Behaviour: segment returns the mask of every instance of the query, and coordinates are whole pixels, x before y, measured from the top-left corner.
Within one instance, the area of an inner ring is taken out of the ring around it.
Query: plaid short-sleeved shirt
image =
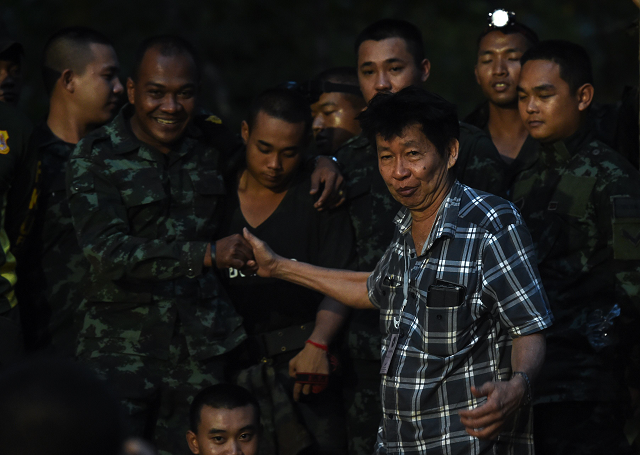
[[[412,218],[407,208],[401,209],[395,220],[398,229],[390,246],[368,280],[369,298],[380,309],[383,340],[382,355],[384,359],[393,332],[400,336],[388,373],[382,377],[383,422],[379,431],[376,454],[528,454],[533,453],[530,407],[520,409],[496,441],[479,440],[466,433],[457,412],[476,407],[486,402],[486,397],[477,399],[470,393],[471,386],[479,387],[486,382],[510,380],[511,339],[543,330],[551,324],[552,318],[536,265],[531,237],[519,213],[509,202],[492,195],[477,191],[456,182],[440,208],[430,235],[421,254],[416,254],[411,234]],[[402,312],[406,287],[408,298]],[[399,318],[399,327],[395,327],[394,318]]]

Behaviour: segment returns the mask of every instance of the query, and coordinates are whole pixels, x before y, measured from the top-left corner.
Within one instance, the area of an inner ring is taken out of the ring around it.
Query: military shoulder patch
[[[0,154],[8,154],[10,150],[8,143],[9,135],[7,131],[5,130],[0,130]]]
[[[222,120],[218,117],[214,115],[210,115],[204,120],[215,124],[222,124]]]

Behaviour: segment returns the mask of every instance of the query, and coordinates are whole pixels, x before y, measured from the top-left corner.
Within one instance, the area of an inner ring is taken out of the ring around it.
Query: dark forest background
[[[329,67],[355,64],[353,41],[358,32],[371,22],[386,17],[402,18],[413,22],[423,31],[428,58],[432,61],[432,71],[426,87],[457,103],[461,115],[468,113],[482,98],[473,75],[477,36],[486,24],[487,13],[500,6],[515,12],[518,20],[537,31],[541,39],[561,38],[574,41],[586,47],[593,59],[596,85],[596,100],[600,102],[616,102],[626,85],[638,85],[638,7],[630,0],[505,0],[501,2],[474,0],[273,0],[122,0],[98,1],[76,0],[2,0],[0,14],[9,31],[23,43],[26,53],[24,69],[27,80],[20,106],[36,121],[45,115],[47,104],[40,76],[39,63],[42,47],[47,37],[62,26],[85,25],[98,29],[113,39],[120,59],[123,84],[129,72],[135,48],[142,39],[151,35],[165,33],[179,34],[195,43],[205,62],[203,104],[228,122],[231,127],[238,124],[252,96],[264,89],[287,80],[304,80]]]

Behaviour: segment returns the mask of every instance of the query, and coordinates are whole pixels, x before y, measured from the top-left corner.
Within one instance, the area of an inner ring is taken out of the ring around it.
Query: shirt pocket
[[[474,319],[467,296],[457,306],[428,306],[429,292],[419,291],[418,296],[418,306],[421,310],[422,314],[421,320],[423,325],[424,333],[424,350],[427,354],[442,357],[453,356],[469,349],[472,342],[475,329]]]
[[[221,196],[225,195],[226,192],[223,178],[221,174],[214,170],[190,170],[189,175],[193,188],[193,208],[195,216],[199,219],[208,220],[212,218]]]
[[[144,169],[136,172],[124,182],[120,183],[120,195],[127,214],[127,222],[132,233],[145,238],[156,238],[159,233],[159,223],[163,222],[169,207],[169,198],[155,169]]]

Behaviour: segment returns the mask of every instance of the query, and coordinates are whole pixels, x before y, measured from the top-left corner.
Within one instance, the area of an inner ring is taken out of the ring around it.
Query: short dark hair
[[[500,32],[506,35],[513,34],[521,34],[528,42],[530,47],[537,45],[539,41],[538,35],[530,28],[525,25],[518,22],[514,22],[503,27],[488,26],[479,34],[477,41],[477,47],[483,38],[490,33],[495,31]]]
[[[263,112],[272,117],[291,123],[297,123],[304,122],[305,126],[305,134],[310,134],[312,121],[309,101],[301,94],[297,91],[284,88],[273,88],[263,92],[255,98],[250,105],[247,120],[246,119],[250,131],[254,126],[259,112]]]
[[[361,113],[358,118],[363,132],[374,145],[376,136],[380,135],[385,140],[401,136],[405,128],[415,125],[419,125],[427,139],[432,142],[441,156],[447,158],[447,148],[453,139],[459,139],[459,124],[455,105],[437,95],[415,86],[409,86],[395,93],[379,93],[370,102],[366,110]]]
[[[131,79],[137,81],[141,64],[144,57],[148,50],[153,48],[157,48],[161,55],[167,57],[181,55],[189,55],[193,60],[195,67],[197,81],[200,81],[201,73],[201,62],[198,53],[193,45],[188,41],[180,36],[172,35],[158,35],[146,39],[137,47],[134,57],[134,62]]]
[[[118,401],[104,382],[83,367],[70,361],[48,359],[28,363],[4,372],[0,380],[0,444],[2,455],[82,455],[88,452],[97,455],[119,455],[124,441],[121,409]]]
[[[353,85],[351,86],[359,87],[358,73],[355,67],[336,67],[323,70],[313,79],[324,82],[330,82],[338,84]]]
[[[408,52],[413,56],[416,66],[420,66],[425,57],[425,54],[422,35],[419,29],[413,24],[405,20],[391,19],[383,19],[368,26],[356,37],[355,46],[356,56],[360,46],[363,42],[368,40],[379,41],[390,38],[400,38],[404,40],[406,44]]]
[[[83,74],[87,66],[93,59],[93,53],[90,47],[91,44],[101,44],[113,47],[111,40],[101,33],[90,28],[78,26],[62,28],[52,35],[47,41],[44,47],[42,63],[42,72],[45,88],[48,94],[52,93],[55,84],[65,70],[69,69],[78,74]]]
[[[206,388],[200,391],[193,400],[190,407],[190,429],[196,434],[201,421],[201,412],[204,405],[217,409],[233,409],[250,405],[254,408],[255,416],[259,424],[260,414],[260,407],[255,397],[246,389],[240,386],[233,384],[217,384]]]
[[[577,44],[568,41],[560,40],[548,40],[542,42],[525,52],[521,58],[521,64],[524,65],[527,61],[536,60],[544,60],[553,62],[558,64],[560,76],[565,82],[567,82],[572,93],[576,93],[579,87],[588,83],[593,85],[593,79],[591,61],[589,55],[583,47]]]

